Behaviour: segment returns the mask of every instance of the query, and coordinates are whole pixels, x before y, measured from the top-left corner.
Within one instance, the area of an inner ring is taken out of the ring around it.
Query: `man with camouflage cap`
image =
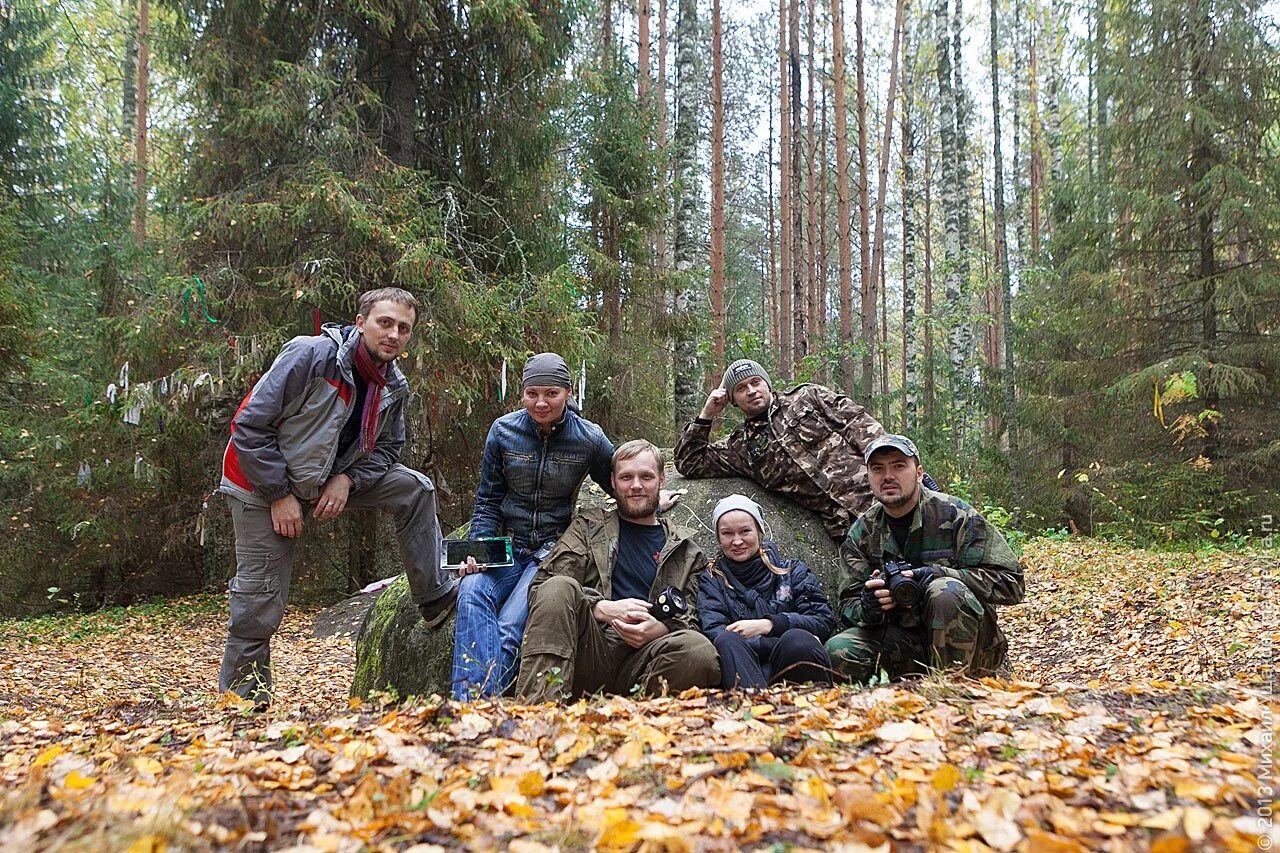
[[[883,670],[891,679],[932,669],[957,670],[973,675],[991,674],[1007,666],[1007,642],[996,621],[995,606],[1017,604],[1024,596],[1023,570],[1000,532],[965,501],[924,487],[918,449],[908,437],[889,434],[876,439],[866,449],[870,488],[878,501],[855,522],[841,550],[845,570],[838,608],[843,631],[828,641],[827,648],[834,668],[852,681],[865,683]],[[887,575],[898,569],[917,584],[921,597],[912,605],[900,604],[887,586]]]
[[[837,541],[844,539],[854,519],[872,503],[863,451],[870,441],[885,432],[881,424],[856,402],[821,385],[806,383],[774,393],[768,374],[758,362],[741,358],[727,367],[721,386],[710,391],[701,413],[684,429],[675,446],[676,469],[687,478],[743,476],[819,514],[829,535]],[[712,444],[710,437],[713,421],[731,402],[744,412],[746,421],[725,438]],[[936,488],[931,478],[925,482]]]

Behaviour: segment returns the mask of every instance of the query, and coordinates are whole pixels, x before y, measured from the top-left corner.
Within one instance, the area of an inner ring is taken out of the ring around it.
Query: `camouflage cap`
[[[876,452],[890,448],[898,450],[908,457],[914,457],[918,463],[921,458],[918,449],[912,440],[903,435],[887,433],[876,438],[865,447],[864,458],[868,463]]]

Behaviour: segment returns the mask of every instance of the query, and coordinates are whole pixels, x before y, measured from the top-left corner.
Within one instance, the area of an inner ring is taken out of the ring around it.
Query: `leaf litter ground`
[[[1273,648],[1276,638],[1273,552],[1148,553],[1085,540],[1037,541],[1027,547],[1028,601],[1001,614],[1012,644],[1014,681],[926,680],[871,689],[777,689],[749,696],[696,691],[651,701],[612,696],[561,707],[429,700],[397,706],[348,700],[353,657],[350,639],[311,637],[313,611],[291,610],[272,646],[280,691],[272,711],[257,716],[213,694],[226,614],[218,597],[72,618],[0,622],[0,850],[292,849],[302,851],[481,849],[650,851],[717,850],[1264,850],[1278,840],[1267,811],[1275,802]]]

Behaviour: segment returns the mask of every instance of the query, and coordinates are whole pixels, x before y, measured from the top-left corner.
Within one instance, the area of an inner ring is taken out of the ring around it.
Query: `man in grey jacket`
[[[434,486],[428,477],[397,462],[405,440],[404,407],[410,388],[395,362],[406,347],[421,308],[415,296],[400,288],[384,288],[362,293],[354,326],[324,325],[320,335],[292,338],[246,397],[233,417],[220,488],[230,506],[236,541],[237,571],[230,583],[230,618],[218,689],[231,690],[263,709],[270,703],[272,687],[269,641],[280,624],[288,593],[295,547],[304,525],[304,504],[317,521],[336,519],[347,509],[376,508],[392,513],[413,599],[431,627],[443,620],[456,598],[457,582],[442,575],[439,556],[440,535]]]

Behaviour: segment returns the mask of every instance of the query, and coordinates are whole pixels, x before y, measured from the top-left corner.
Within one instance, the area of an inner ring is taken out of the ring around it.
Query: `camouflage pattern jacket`
[[[550,553],[540,566],[528,592],[528,604],[532,607],[542,583],[552,576],[563,575],[575,579],[582,586],[585,597],[592,607],[601,600],[614,600],[611,583],[619,547],[620,527],[617,511],[597,507],[585,509],[575,516]],[[650,602],[666,587],[671,586],[680,590],[688,603],[688,612],[666,622],[668,630],[698,630],[699,620],[696,606],[700,577],[707,565],[703,552],[692,538],[692,532],[659,516],[659,522],[667,533],[667,540],[658,555],[657,571],[650,592]]]
[[[710,425],[691,422],[681,434],[675,448],[675,466],[682,475],[692,478],[739,476],[754,480],[767,490],[784,495],[804,507],[819,514],[831,538],[842,541],[855,518],[872,503],[863,449],[885,430],[861,405],[820,385],[806,383],[774,394],[767,415],[747,420],[724,439],[710,444]]]
[[[921,487],[921,496],[912,518],[905,551],[900,550],[885,518],[884,506],[877,502],[856,521],[841,548],[843,572],[838,608],[842,628],[862,627],[861,596],[865,582],[888,561],[903,560],[914,566],[932,566],[937,576],[959,579],[985,606],[979,648],[1004,645],[1004,638],[997,624],[994,605],[1012,605],[1021,602],[1025,593],[1023,570],[1003,535],[968,503],[956,497]],[[919,612],[903,612],[896,618],[903,627],[922,626]]]

